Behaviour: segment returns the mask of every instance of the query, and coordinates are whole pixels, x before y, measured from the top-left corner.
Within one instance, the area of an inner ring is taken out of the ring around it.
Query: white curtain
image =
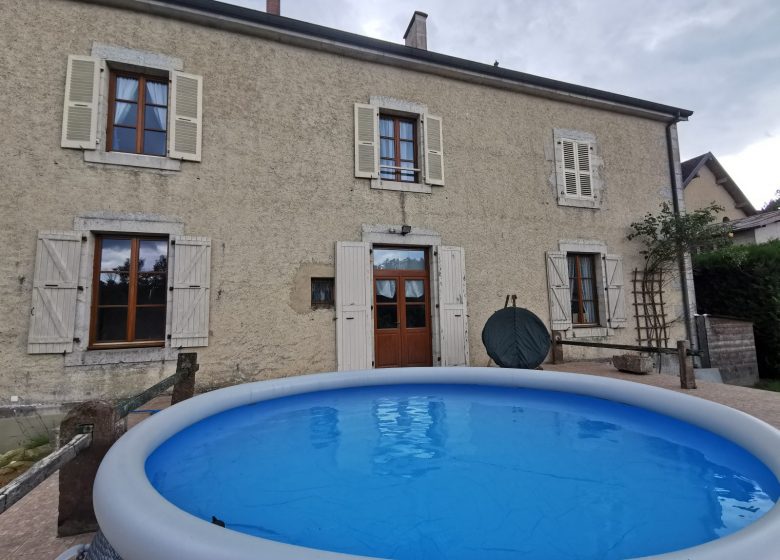
[[[118,100],[123,99],[137,101],[138,87],[138,82],[136,79],[121,77],[117,77],[116,84],[116,91],[115,95]],[[125,103],[117,100],[116,106],[114,123],[131,124],[135,127],[135,123],[126,123],[125,121],[130,111],[137,106],[132,103]]]
[[[167,118],[167,85],[162,83],[147,82],[146,87],[147,94],[146,99],[146,103],[156,105],[161,105],[161,107],[149,107],[156,117],[157,122],[153,123],[155,128],[166,129]]]
[[[396,288],[396,282],[393,280],[376,280],[376,290],[377,294],[382,296],[390,300],[395,300]]]
[[[423,297],[424,293],[424,282],[421,280],[406,280],[405,285],[405,294],[407,299],[418,299]]]

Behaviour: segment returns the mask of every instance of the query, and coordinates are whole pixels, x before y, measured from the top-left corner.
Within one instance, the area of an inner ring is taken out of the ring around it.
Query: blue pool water
[[[154,487],[174,505],[207,521],[217,515],[230,529],[273,540],[320,549],[385,558],[410,559],[471,559],[610,560],[657,554],[700,544],[739,530],[765,514],[780,497],[780,483],[764,465],[742,448],[705,430],[653,412],[605,400],[549,391],[464,385],[398,385],[310,393],[236,408],[202,420],[163,443],[147,460],[146,472]]]

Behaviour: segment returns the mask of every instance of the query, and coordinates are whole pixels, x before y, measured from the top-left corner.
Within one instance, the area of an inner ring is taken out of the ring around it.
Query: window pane
[[[380,136],[394,137],[394,133],[393,120],[385,117],[380,117]]]
[[[414,127],[413,123],[406,121],[400,121],[400,138],[404,140],[413,140],[414,136]]]
[[[592,301],[584,301],[583,304],[585,315],[582,322],[587,323],[596,323],[597,321],[595,310],[595,303]]]
[[[118,76],[116,80],[116,88],[115,95],[116,99],[119,99],[133,101],[137,101],[138,87],[138,80],[134,78]]]
[[[332,306],[334,303],[334,297],[333,293],[334,287],[334,278],[311,278],[311,306]]]
[[[402,141],[400,144],[401,151],[400,158],[408,161],[413,162],[414,158],[414,143],[412,142]]]
[[[394,145],[393,140],[383,139],[381,141],[381,145],[380,158],[395,158]],[[387,163],[392,165],[392,159]]]
[[[406,328],[420,328],[426,326],[426,322],[425,305],[407,305],[406,310]]]
[[[116,126],[113,128],[112,143],[112,151],[132,152],[136,152],[136,129],[132,128],[125,128]]]
[[[594,297],[593,288],[593,283],[591,279],[582,278],[582,296],[583,300],[593,301]]]
[[[396,289],[396,280],[376,280],[376,297],[377,303],[397,302]]]
[[[130,266],[131,240],[127,239],[120,239],[102,238],[101,249],[101,270],[106,271],[129,271]]]
[[[134,103],[128,103],[117,101],[115,105],[114,124],[132,126],[130,127],[135,127],[137,122],[137,105]]]
[[[140,240],[139,255],[138,272],[165,272],[167,269],[167,249],[168,247],[167,240],[162,239],[158,240]]]
[[[146,103],[156,105],[167,106],[167,95],[168,85],[165,83],[146,81]]]
[[[129,283],[129,274],[107,273],[101,273],[99,281],[98,303],[102,305],[127,305],[128,301]]]
[[[166,312],[164,307],[153,307],[149,308],[136,308],[135,340],[163,340],[165,335],[165,326]]]
[[[167,130],[167,109],[162,107],[147,106],[145,107],[144,128],[149,129]]]
[[[414,182],[416,174],[414,171],[400,171],[401,181],[410,182]],[[412,162],[401,162],[401,167],[406,168],[413,169],[414,165]]]
[[[158,304],[162,304],[166,303],[166,285],[167,283],[165,274],[143,274],[138,276],[137,287],[137,305]]]
[[[144,137],[143,152],[144,154],[165,156],[167,152],[166,145],[166,132],[144,131]]]
[[[568,254],[567,259],[569,278],[571,279],[576,278],[576,257]]]
[[[127,340],[127,324],[127,308],[123,307],[111,307],[107,308],[99,308],[97,314],[97,319],[96,340],[100,342],[119,341],[123,341]]]
[[[420,302],[424,301],[424,280],[405,280],[405,300],[408,302]]]
[[[593,278],[593,257],[581,255],[579,258],[580,267],[580,271],[582,278]]]
[[[377,306],[377,329],[394,329],[398,327],[397,320],[397,305],[386,305],[384,306]]]
[[[382,270],[425,270],[425,251],[421,250],[385,249],[374,249],[374,268]]]

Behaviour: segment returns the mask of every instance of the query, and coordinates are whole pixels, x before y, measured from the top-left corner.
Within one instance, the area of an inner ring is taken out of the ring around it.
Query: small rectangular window
[[[311,278],[311,304],[312,308],[329,308],[334,306],[334,278]]]
[[[168,247],[167,238],[118,235],[102,235],[97,238],[95,252],[92,316],[90,338],[90,347],[158,346],[164,344],[166,321]]]
[[[107,127],[107,151],[163,156],[167,154],[168,105],[168,79],[127,72],[112,71],[110,76],[108,122]]]
[[[599,320],[598,309],[598,297],[596,289],[596,283],[595,254],[581,254],[567,253],[569,276],[569,283],[571,295],[571,308],[572,324],[579,326],[591,326],[598,325]]]
[[[415,183],[419,182],[417,125],[417,120],[413,118],[408,118],[385,114],[380,114],[380,175],[382,179],[394,181]]]

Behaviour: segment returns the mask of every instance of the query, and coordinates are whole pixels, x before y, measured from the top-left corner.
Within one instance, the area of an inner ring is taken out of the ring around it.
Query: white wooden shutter
[[[338,371],[370,369],[374,366],[372,306],[372,274],[370,252],[370,244],[363,242],[336,242],[336,277],[335,288],[337,355]]]
[[[355,128],[355,177],[366,178],[379,178],[379,114],[377,106],[362,104],[355,104],[354,108]]]
[[[47,231],[38,233],[36,262],[33,283],[33,294],[30,325],[28,339],[28,352],[32,354],[72,352],[73,344],[82,238],[80,233]]]
[[[568,266],[566,252],[546,252],[550,314],[551,326],[552,330],[567,330],[572,327],[571,312],[571,294],[570,290]]]
[[[605,272],[605,280],[607,298],[609,326],[613,328],[621,328],[626,326],[627,320],[625,305],[625,298],[623,264],[621,256],[608,254],[604,256]]]
[[[61,146],[65,148],[96,149],[97,145],[97,122],[100,64],[99,59],[86,56],[70,55],[68,59],[64,101],[63,120],[61,136]]]
[[[561,139],[560,168],[563,179],[563,189],[566,197],[592,198],[593,194],[591,162],[591,144],[587,142],[579,142],[567,139]]]
[[[202,76],[173,71],[171,77],[169,137],[168,155],[172,158],[195,161],[201,161],[202,123]]]
[[[172,290],[171,330],[170,335],[172,348],[208,346],[209,326],[210,283],[210,266],[211,242],[208,237],[174,236],[171,240],[172,267],[173,273],[170,283]]]
[[[449,247],[443,246],[438,248],[439,311],[441,366],[469,366],[469,350],[466,287],[464,250],[459,247]]]
[[[444,186],[443,144],[442,121],[441,117],[426,115],[424,119],[424,125],[425,181],[427,184]]]

